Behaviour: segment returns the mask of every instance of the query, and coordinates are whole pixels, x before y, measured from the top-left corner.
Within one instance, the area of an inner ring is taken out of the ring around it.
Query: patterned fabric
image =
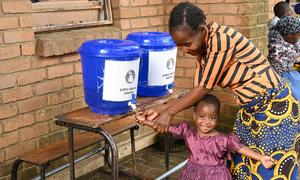
[[[281,35],[293,34],[300,33],[300,20],[295,17],[291,16],[286,16],[288,17],[284,17],[279,20],[276,25],[276,29],[281,33]]]
[[[252,100],[256,94],[264,91],[269,88],[277,87],[280,80],[278,76],[272,68],[268,61],[264,56],[254,45],[254,44],[241,34],[232,28],[225,26],[220,26],[214,22],[209,25],[209,32],[206,41],[207,46],[206,53],[199,57],[198,58],[196,75],[195,76],[195,86],[199,85],[207,89],[211,89],[218,85],[222,87],[230,87],[235,95],[238,104],[246,104]]]
[[[295,45],[289,43],[284,40],[282,36],[282,32],[279,30],[275,28],[274,28],[270,30],[269,35],[269,46],[268,44],[269,52],[268,59],[270,63],[273,67],[276,72],[277,72],[281,77],[284,72],[288,72],[291,71],[293,66],[296,61],[297,63],[297,58],[300,57],[300,46],[299,44]],[[288,23],[282,23],[285,19],[288,20],[291,18],[285,18],[280,20],[279,19],[277,26],[275,27],[280,27],[287,24]],[[299,27],[298,31],[300,31],[300,25]],[[297,21],[300,23],[299,19]],[[295,30],[290,30],[291,32]],[[278,29],[282,29],[284,28],[280,28]],[[285,31],[287,30],[282,30]]]
[[[277,22],[281,19],[276,16],[274,16],[268,23],[267,25],[269,30],[270,30],[275,27],[276,27]]]
[[[279,88],[272,88],[263,93],[258,96],[251,102],[247,105],[242,107],[238,112],[237,119],[234,130],[242,142],[252,149],[262,154],[271,156],[277,161],[275,166],[270,169],[265,169],[261,163],[244,156],[237,154],[234,157],[231,167],[231,171],[234,179],[241,180],[250,180],[254,179],[261,180],[297,180],[298,172],[298,166],[297,162],[298,156],[296,152],[296,146],[298,149],[300,143],[299,124],[299,103],[292,95],[290,89],[287,85],[280,85]]]

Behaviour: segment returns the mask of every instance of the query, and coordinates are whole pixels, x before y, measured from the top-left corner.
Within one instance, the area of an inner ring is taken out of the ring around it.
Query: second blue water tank
[[[140,64],[139,77],[138,88],[137,92],[138,96],[163,96],[167,95],[169,91],[173,88],[174,84],[175,69],[176,65],[177,48],[175,43],[169,33],[163,32],[135,32],[128,35],[126,39],[134,41],[138,43],[143,50],[142,58]]]

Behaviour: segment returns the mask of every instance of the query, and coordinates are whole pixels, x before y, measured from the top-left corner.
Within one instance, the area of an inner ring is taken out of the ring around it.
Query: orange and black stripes
[[[278,76],[262,53],[254,46],[254,44],[241,34],[232,28],[225,26],[220,26],[214,22],[210,27],[209,36],[207,40],[207,54],[205,58],[200,60],[204,62],[204,64],[199,62],[197,66],[197,72],[195,78],[195,82],[206,89],[211,89],[218,85],[222,87],[230,87],[236,96],[240,104],[245,104],[251,101],[255,95],[269,88],[272,88],[277,86],[279,82]]]

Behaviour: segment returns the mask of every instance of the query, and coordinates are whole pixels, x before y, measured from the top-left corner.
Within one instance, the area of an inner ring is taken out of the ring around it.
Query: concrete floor
[[[132,175],[132,162],[130,156],[124,158],[119,161],[119,170],[120,168],[119,177],[120,180],[138,180],[136,179],[147,180],[154,179],[159,176],[165,172],[165,163],[164,158],[165,160],[164,152],[158,149],[156,144],[145,149],[138,151],[136,155],[136,167],[137,171],[135,176]],[[106,166],[99,169],[83,176],[79,177],[78,180],[111,180],[111,173],[110,168]],[[170,153],[170,167],[173,167],[186,159],[188,154],[186,149],[182,150],[184,151]],[[179,171],[173,175],[169,177],[169,180],[173,180],[178,179]]]

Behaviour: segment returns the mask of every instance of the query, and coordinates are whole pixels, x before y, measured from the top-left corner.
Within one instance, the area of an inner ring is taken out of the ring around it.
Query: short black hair
[[[206,24],[206,17],[202,9],[201,9],[197,6],[189,2],[181,2],[173,8],[170,14],[169,23],[169,31],[171,32],[178,29],[183,27],[187,25],[188,26],[194,31],[196,31],[198,30],[200,25],[205,24]]]
[[[220,103],[219,99],[216,96],[209,94],[207,95],[202,99],[195,104],[194,107],[195,110],[199,107],[200,103],[205,102],[203,103],[210,104],[214,105],[217,109],[218,113],[220,112]]]
[[[291,11],[292,10],[291,7],[289,3],[284,1],[279,1],[281,2],[276,3],[273,9],[275,16],[278,16],[276,17],[281,18],[285,16],[285,12],[287,11]]]

